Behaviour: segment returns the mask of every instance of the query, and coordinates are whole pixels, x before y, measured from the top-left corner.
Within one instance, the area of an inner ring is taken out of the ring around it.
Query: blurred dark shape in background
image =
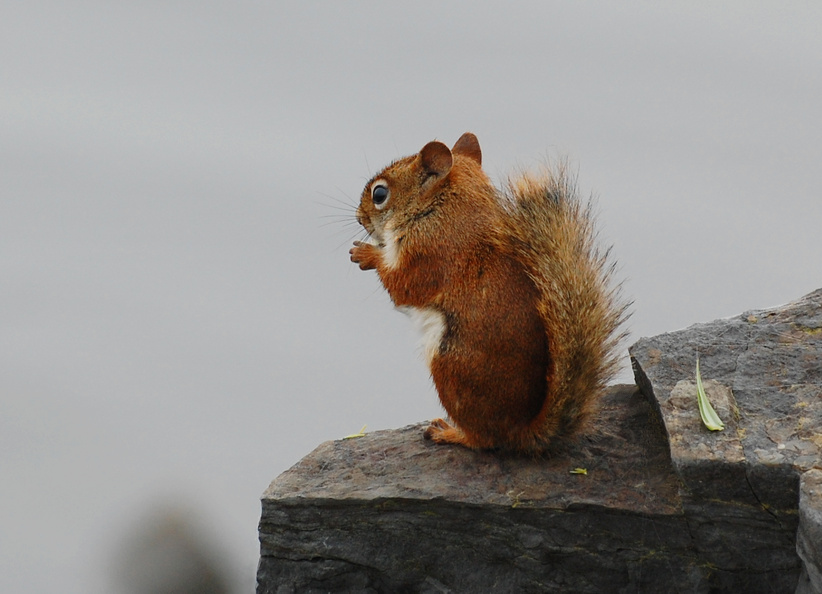
[[[178,506],[161,505],[156,507],[137,522],[132,531],[126,534],[121,545],[115,552],[112,575],[116,590],[125,594],[230,594],[233,590],[231,577],[213,538],[203,534],[202,525],[189,510]]]

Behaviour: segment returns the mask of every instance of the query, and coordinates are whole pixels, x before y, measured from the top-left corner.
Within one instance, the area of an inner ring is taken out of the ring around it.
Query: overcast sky
[[[373,272],[362,272],[348,261],[355,203],[366,180],[394,158],[415,152],[435,137],[451,145],[466,130],[477,134],[492,179],[564,155],[579,172],[579,188],[598,197],[602,240],[614,245],[627,295],[635,301],[630,340],[795,299],[822,285],[822,107],[822,10],[817,2],[686,2],[368,3],[360,2],[6,2],[0,11],[0,562],[0,592],[111,592],[108,568],[124,538],[158,502],[181,501],[201,520],[244,589],[251,591],[257,556],[258,498],[271,479],[323,441],[355,432],[402,426],[442,414],[408,319],[392,309]]]

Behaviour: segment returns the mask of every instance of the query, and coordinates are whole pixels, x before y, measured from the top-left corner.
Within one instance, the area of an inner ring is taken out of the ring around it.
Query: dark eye
[[[373,185],[372,192],[372,200],[375,206],[379,209],[383,208],[388,200],[389,196],[389,191],[386,185],[380,183]]]

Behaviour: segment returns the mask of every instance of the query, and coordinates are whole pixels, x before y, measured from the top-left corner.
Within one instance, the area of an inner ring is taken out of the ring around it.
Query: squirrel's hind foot
[[[458,428],[450,424],[442,418],[431,420],[431,423],[424,433],[424,438],[438,444],[453,444],[462,445],[471,448],[473,446],[462,431]]]

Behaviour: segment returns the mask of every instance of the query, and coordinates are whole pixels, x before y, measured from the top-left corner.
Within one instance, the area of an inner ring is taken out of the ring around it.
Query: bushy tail
[[[604,388],[618,370],[618,347],[625,333],[617,331],[628,316],[629,304],[621,298],[619,285],[613,285],[614,266],[609,257],[609,250],[598,247],[591,201],[581,202],[577,194],[576,179],[568,174],[566,165],[562,164],[553,171],[546,171],[539,175],[526,174],[509,180],[504,192],[509,213],[511,246],[528,270],[541,295],[539,307],[546,328],[552,364],[548,376],[548,394],[542,409],[531,426],[532,442],[522,444],[522,449],[536,453],[548,450],[555,439],[573,434],[591,412]]]

